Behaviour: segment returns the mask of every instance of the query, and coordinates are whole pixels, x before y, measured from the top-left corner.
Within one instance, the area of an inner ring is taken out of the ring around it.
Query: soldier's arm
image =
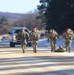
[[[29,35],[26,31],[26,38],[29,39]]]
[[[33,32],[31,32],[29,36],[29,38],[32,42],[33,39],[33,35],[32,37]]]
[[[48,41],[49,43],[50,39],[50,34],[48,34],[47,42]]]
[[[40,38],[40,33],[38,33],[38,38]]]
[[[64,32],[63,31],[62,38],[65,38],[66,33]]]
[[[59,36],[57,32],[56,33],[56,37],[59,38]]]
[[[73,30],[72,32],[71,30],[71,35],[74,36]]]
[[[20,37],[20,32],[18,32],[16,38],[17,41],[21,36]]]

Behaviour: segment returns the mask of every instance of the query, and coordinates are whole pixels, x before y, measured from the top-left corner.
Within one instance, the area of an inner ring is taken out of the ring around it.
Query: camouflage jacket
[[[31,32],[30,35],[30,40],[33,41],[38,41],[40,37],[39,33],[37,32]]]
[[[56,42],[56,38],[58,38],[58,33],[56,32],[54,33],[49,33],[48,36],[48,40],[51,42]]]
[[[26,40],[28,39],[29,35],[27,32],[24,32],[20,31],[17,36],[21,41],[21,42],[26,43],[27,43]]]
[[[73,31],[69,32],[70,33],[64,32],[62,35],[62,36],[65,40],[70,42],[72,40],[73,32]]]

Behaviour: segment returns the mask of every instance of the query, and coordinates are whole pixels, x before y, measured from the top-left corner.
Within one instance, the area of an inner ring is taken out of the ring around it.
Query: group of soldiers
[[[22,28],[22,29],[17,35],[17,39],[20,38],[21,42],[22,50],[24,54],[25,52],[26,47],[27,45],[27,40],[31,40],[33,49],[33,52],[36,53],[37,49],[36,51],[37,47],[37,42],[40,37],[39,33],[37,32],[37,28],[34,28],[29,35],[25,30],[24,29],[25,28]]]
[[[40,35],[37,31],[37,28],[34,28],[29,35],[25,30],[24,32],[24,28],[22,28],[22,29],[18,34],[19,39],[20,37],[22,49],[23,53],[25,53],[25,51],[27,43],[26,38],[27,40],[27,38],[31,40],[33,49],[33,52],[36,53],[37,51],[37,45],[38,41],[37,43],[38,39],[39,41]],[[73,35],[73,30],[72,30],[69,28],[65,30],[62,35],[62,38],[66,39],[65,40],[66,52],[70,52],[71,43]],[[58,33],[53,29],[51,29],[48,34],[48,39],[51,44],[51,52],[55,52],[56,50],[56,41],[59,37]]]
[[[73,30],[69,28],[65,30],[61,36],[63,36],[61,37],[65,39],[66,52],[70,52],[71,45],[73,34],[74,36],[73,31]],[[51,53],[52,51],[55,52],[56,50],[56,39],[60,38],[57,32],[53,29],[51,29],[48,34],[48,40],[50,41],[51,45]],[[60,48],[61,48],[61,47],[60,46]]]

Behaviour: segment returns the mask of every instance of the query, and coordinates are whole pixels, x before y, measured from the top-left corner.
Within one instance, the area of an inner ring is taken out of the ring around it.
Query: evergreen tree
[[[3,34],[8,33],[8,32],[10,28],[11,27],[9,22],[7,18],[4,16],[0,19],[0,34]]]
[[[38,7],[38,8],[41,13],[39,14],[41,14],[46,18],[45,23],[46,21],[46,29],[49,30],[52,28],[59,32],[63,32],[65,29],[70,28],[74,30],[74,0],[40,0],[41,5]],[[44,5],[46,6],[43,6]]]

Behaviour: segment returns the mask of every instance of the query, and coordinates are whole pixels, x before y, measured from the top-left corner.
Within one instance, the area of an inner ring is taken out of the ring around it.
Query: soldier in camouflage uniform
[[[53,29],[52,28],[48,34],[48,40],[50,41],[51,45],[51,53],[53,50],[53,53],[56,49],[56,38],[58,37],[58,33]]]
[[[36,28],[34,28],[34,29],[30,34],[30,39],[32,42],[33,52],[36,53],[37,49],[37,41],[38,41],[40,36],[39,33],[38,33]]]
[[[62,35],[62,36],[65,40],[66,50],[66,52],[70,52],[70,49],[71,47],[70,48],[72,39],[73,33],[73,32],[69,27]]]
[[[26,39],[30,36],[29,35],[24,29],[23,27],[22,30],[18,33],[17,37],[20,38],[21,42],[22,50],[24,54],[25,52],[25,51],[27,43]]]

